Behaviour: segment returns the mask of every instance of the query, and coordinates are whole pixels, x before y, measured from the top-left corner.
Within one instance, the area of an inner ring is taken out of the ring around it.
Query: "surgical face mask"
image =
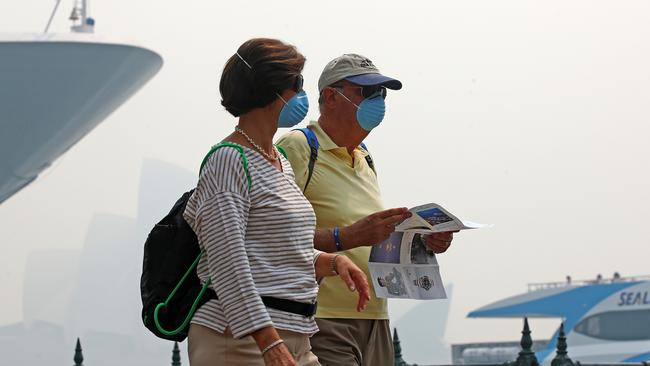
[[[359,124],[363,129],[369,132],[381,123],[385,114],[385,101],[381,92],[377,92],[365,99],[358,105],[353,102],[336,88],[334,88],[338,93],[357,108],[356,117]]]
[[[285,104],[280,112],[278,120],[278,127],[283,128],[289,128],[294,126],[301,122],[306,117],[309,107],[308,98],[304,90],[300,90],[300,92],[296,93],[292,98],[286,101],[278,93],[277,95]]]

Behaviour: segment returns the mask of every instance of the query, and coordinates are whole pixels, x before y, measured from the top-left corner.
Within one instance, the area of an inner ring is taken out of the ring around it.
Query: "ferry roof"
[[[504,299],[484,306],[469,313],[468,317],[475,318],[542,317],[578,319],[597,304],[609,296],[628,287],[650,280],[650,276],[641,276],[639,277],[619,278],[611,280],[599,281],[581,281],[574,283],[553,283],[529,285],[529,292]]]

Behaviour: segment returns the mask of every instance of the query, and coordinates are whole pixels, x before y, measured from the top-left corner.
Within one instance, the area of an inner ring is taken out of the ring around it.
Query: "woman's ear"
[[[293,94],[294,92],[288,89],[280,93],[276,93],[276,97],[273,101],[264,108],[266,108],[270,111],[274,111],[278,113],[281,111],[284,106],[286,101],[288,101]]]

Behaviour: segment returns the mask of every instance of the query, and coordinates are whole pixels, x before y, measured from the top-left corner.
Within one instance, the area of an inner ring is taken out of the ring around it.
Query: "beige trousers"
[[[215,366],[238,365],[264,366],[264,361],[257,345],[251,336],[247,336],[241,339],[234,339],[228,328],[223,334],[201,325],[191,324],[188,336],[188,350],[190,366]],[[308,335],[282,330],[277,331],[299,366],[320,366],[317,357],[312,353]]]
[[[316,318],[317,323],[320,330],[311,339],[313,350],[322,366],[394,366],[394,353],[390,328],[388,320],[360,319],[344,319]]]

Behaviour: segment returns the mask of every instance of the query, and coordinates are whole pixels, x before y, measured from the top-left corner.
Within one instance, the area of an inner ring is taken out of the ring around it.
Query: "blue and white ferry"
[[[650,276],[621,277],[616,272],[611,279],[603,279],[600,275],[594,280],[574,282],[568,277],[566,282],[543,283],[529,284],[527,293],[507,298],[485,306],[468,313],[469,318],[511,318],[515,317],[544,318],[560,318],[564,322],[568,345],[569,356],[574,360],[585,362],[638,362],[650,360]],[[536,356],[541,363],[549,364],[554,356],[559,328],[543,349],[536,350]],[[465,349],[470,355],[472,350]]]

